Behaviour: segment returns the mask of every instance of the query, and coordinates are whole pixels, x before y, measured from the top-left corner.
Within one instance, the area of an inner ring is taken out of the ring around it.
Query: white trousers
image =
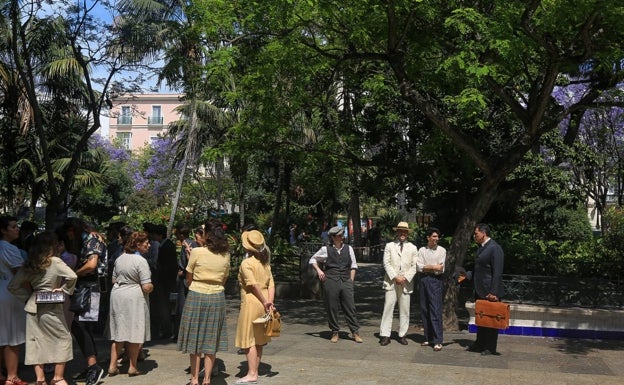
[[[390,337],[392,328],[394,308],[398,300],[399,307],[399,328],[398,333],[399,337],[404,337],[408,331],[410,319],[410,294],[404,294],[402,285],[395,285],[393,289],[385,291],[385,300],[383,313],[380,328],[380,337]]]

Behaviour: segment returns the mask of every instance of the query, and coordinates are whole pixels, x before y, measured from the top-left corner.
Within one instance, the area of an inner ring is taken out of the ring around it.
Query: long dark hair
[[[119,235],[121,239],[121,242],[122,246],[126,244],[129,238],[134,231],[134,229],[129,226],[123,226],[119,231]]]
[[[27,259],[24,265],[25,269],[35,272],[43,271],[51,265],[51,257],[58,256],[58,251],[59,241],[55,231],[47,230],[35,236],[33,244],[29,250]]]
[[[222,222],[216,219],[211,218],[206,221],[204,225],[204,238],[206,243],[205,246],[212,252],[218,254],[229,252],[230,248],[229,244],[225,235]]]
[[[82,235],[86,230],[86,223],[82,219],[73,217],[67,218],[62,227],[63,231],[68,234],[68,237],[65,246],[66,250],[75,255],[80,256],[82,251],[83,243]],[[69,236],[70,232],[73,236]]]

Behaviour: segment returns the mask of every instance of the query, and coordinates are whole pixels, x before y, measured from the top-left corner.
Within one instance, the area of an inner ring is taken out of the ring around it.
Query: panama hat
[[[400,222],[399,223],[395,228],[394,226],[393,230],[397,231],[401,230],[405,230],[409,232],[413,232],[412,231],[409,227],[408,223],[404,221]]]
[[[264,237],[260,231],[256,230],[249,231],[243,232],[241,237],[242,241],[243,248],[249,251],[255,252],[259,253],[265,250],[265,241]]]

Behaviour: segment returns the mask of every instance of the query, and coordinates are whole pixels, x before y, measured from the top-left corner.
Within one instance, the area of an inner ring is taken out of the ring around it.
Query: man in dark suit
[[[173,332],[170,299],[170,294],[176,290],[177,273],[178,269],[176,245],[167,236],[167,228],[163,225],[154,225],[154,236],[160,243],[158,251],[157,265],[155,275],[153,278],[154,283],[154,291],[152,294],[154,298],[154,321],[152,333],[160,339],[166,339],[171,337]]]
[[[490,238],[490,227],[486,224],[480,223],[475,226],[474,235],[475,242],[480,245],[477,251],[475,262],[474,272],[470,272],[460,275],[460,281],[464,278],[473,280],[475,295],[475,299],[483,299],[494,302],[499,301],[504,294],[504,290],[502,278],[504,259],[504,254],[502,248],[497,242]],[[498,329],[477,326],[477,337],[475,343],[467,349],[470,351],[479,352],[483,355],[500,355],[497,351]]]

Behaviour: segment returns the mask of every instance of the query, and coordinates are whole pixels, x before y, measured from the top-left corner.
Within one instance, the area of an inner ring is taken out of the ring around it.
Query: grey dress
[[[148,294],[144,293],[141,288],[142,284],[151,283],[151,272],[147,261],[139,254],[132,254],[124,253],[116,259],[112,276],[113,286],[110,299],[109,330],[111,340],[118,342],[142,343],[150,340],[150,322]]]
[[[36,272],[21,268],[9,284],[9,291],[26,304],[24,308],[26,312],[26,327],[25,364],[30,365],[50,363],[60,363],[69,361],[73,359],[72,338],[64,314],[63,303],[47,304],[36,304],[34,292],[41,291],[48,291],[59,288],[68,295],[73,293],[77,277],[74,271],[58,257],[51,257],[51,264],[44,271]],[[30,283],[33,290],[25,288],[25,283]]]

